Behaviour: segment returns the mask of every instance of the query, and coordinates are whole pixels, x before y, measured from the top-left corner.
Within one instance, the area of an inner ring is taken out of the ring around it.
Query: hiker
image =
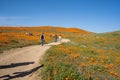
[[[56,33],[54,37],[55,38],[55,42],[57,42],[58,37]]]
[[[60,34],[59,36],[59,40],[61,43],[62,38]]]
[[[45,40],[44,33],[42,33],[40,37],[41,39],[41,43],[43,47]]]

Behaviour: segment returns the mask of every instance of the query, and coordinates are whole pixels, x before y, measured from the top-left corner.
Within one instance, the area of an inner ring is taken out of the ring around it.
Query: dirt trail
[[[58,45],[62,43],[64,42],[68,42],[70,40],[66,39],[62,39],[61,43],[60,42],[56,42],[55,44],[55,42],[48,44],[43,45],[45,46],[38,45],[32,46],[21,48],[12,49],[7,51],[4,51],[3,54],[0,54],[0,80],[35,80],[35,75],[34,71],[35,72],[39,69],[43,67],[43,65],[41,64],[39,64],[39,60],[41,59],[43,54],[53,45]]]

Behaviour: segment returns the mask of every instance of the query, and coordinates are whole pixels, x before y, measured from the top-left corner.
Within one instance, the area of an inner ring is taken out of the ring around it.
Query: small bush
[[[12,43],[19,43],[19,41],[13,40],[9,41]]]

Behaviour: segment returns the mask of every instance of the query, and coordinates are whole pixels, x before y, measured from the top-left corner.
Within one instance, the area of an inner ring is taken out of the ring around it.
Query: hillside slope
[[[46,43],[52,42],[50,41],[54,41],[54,36],[55,34],[60,35],[62,35],[62,37],[68,37],[75,34],[79,35],[84,34],[90,34],[90,32],[83,30],[75,28],[66,28],[60,27],[44,26],[39,26],[35,27],[37,26],[29,27],[18,27],[10,26],[12,27],[8,26],[1,26],[0,29],[0,52],[2,52],[4,50],[18,47],[22,47],[32,45],[40,44],[40,37],[39,37],[42,32],[44,32],[46,40],[45,39]]]
[[[120,31],[116,31],[116,32],[103,33],[99,34],[81,35],[72,35],[69,37],[71,41],[69,43],[63,44],[56,46],[54,46],[47,51],[46,54],[43,59],[44,59],[42,63],[44,63],[46,66],[42,70],[40,74],[42,74],[42,79],[45,80],[49,79],[50,80],[120,80]]]

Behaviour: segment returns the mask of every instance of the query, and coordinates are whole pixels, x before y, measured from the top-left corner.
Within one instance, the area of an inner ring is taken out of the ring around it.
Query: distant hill
[[[117,37],[115,36],[120,37],[120,30],[111,32],[101,33],[97,35],[106,36],[108,36],[115,37],[113,36]]]
[[[39,32],[50,32],[55,33],[53,32],[58,33],[73,33],[86,34],[91,33],[88,31],[76,28],[67,28],[61,27],[47,26],[39,26],[25,27],[18,27],[10,26],[6,26],[2,27],[1,25],[0,29],[1,31],[6,32],[12,32],[23,31],[21,32],[25,31],[23,32],[27,31],[31,31],[30,32],[34,31]]]
[[[59,37],[60,34],[63,38],[67,38],[73,35],[73,36],[76,35],[87,34],[91,34],[91,32],[88,32],[88,31],[76,28],[67,28],[61,27],[45,26],[37,26],[27,27],[23,27],[7,26],[0,26],[0,51],[2,51],[8,49],[19,47],[22,47],[32,45],[40,44],[40,36],[43,31],[45,35],[45,41],[46,43],[53,42],[54,40],[54,36],[56,33]]]

